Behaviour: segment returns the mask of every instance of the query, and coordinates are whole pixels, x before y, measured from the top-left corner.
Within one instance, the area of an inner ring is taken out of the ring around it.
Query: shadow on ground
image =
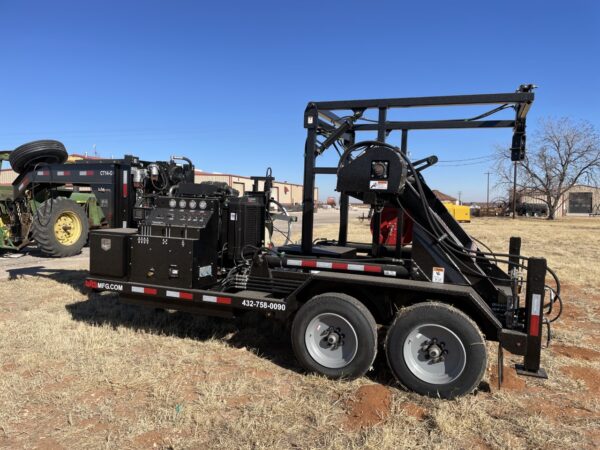
[[[19,268],[7,269],[8,277],[8,281],[13,280],[28,276],[47,278],[61,283],[69,285],[84,295],[90,291],[84,287],[84,279],[90,273],[86,270],[76,269],[53,269],[43,265],[38,265],[29,267]]]
[[[125,327],[154,334],[194,339],[200,341],[217,339],[235,348],[253,348],[257,354],[286,369],[301,373],[302,369],[298,365],[294,357],[287,327],[279,322],[267,319],[262,315],[251,312],[234,319],[225,319],[209,317],[191,313],[150,308],[121,303],[117,294],[109,292],[90,292],[84,285],[84,281],[89,272],[85,270],[54,270],[41,266],[9,270],[9,279],[16,279],[25,276],[37,276],[51,279],[69,285],[87,297],[87,299],[66,305],[66,309],[75,320],[98,326]],[[384,352],[380,347],[373,369],[366,376],[373,381],[386,385],[397,385],[388,368]],[[478,390],[486,392],[490,390],[488,383],[482,382]],[[378,341],[383,342],[383,334]]]
[[[84,286],[84,281],[89,272],[85,270],[49,269],[42,265],[9,270],[9,281],[26,276],[35,276],[50,279],[70,286],[87,297],[87,299],[66,305],[67,310],[75,320],[94,325],[110,326],[114,328],[123,327],[155,334],[195,339],[201,341],[212,339],[218,339],[236,348],[246,347],[254,349],[258,354],[285,368],[296,371],[301,371],[294,359],[288,333],[283,324],[272,320],[267,320],[259,314],[249,313],[235,319],[223,319],[176,311],[156,309],[122,303],[117,294],[108,292],[92,292]]]

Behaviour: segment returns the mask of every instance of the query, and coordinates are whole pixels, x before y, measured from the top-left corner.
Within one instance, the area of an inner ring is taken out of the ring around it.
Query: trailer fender
[[[391,322],[398,308],[425,301],[436,301],[450,304],[465,313],[475,321],[488,340],[498,340],[502,325],[491,309],[472,287],[406,279],[392,279],[366,275],[328,272],[318,272],[313,274],[289,296],[287,301],[293,310],[315,295],[326,292],[334,292],[348,293],[363,302],[372,313],[380,324],[387,325]],[[383,293],[390,293],[393,295],[383,295],[379,298],[374,294],[378,292]]]

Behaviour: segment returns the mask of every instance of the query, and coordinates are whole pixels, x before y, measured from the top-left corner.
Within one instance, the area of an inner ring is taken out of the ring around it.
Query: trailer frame
[[[499,343],[499,382],[502,382],[502,348],[524,357],[519,374],[544,377],[546,373],[539,367],[543,325],[550,323],[544,318],[547,268],[544,258],[525,258],[520,255],[520,238],[511,238],[506,273],[483,252],[452,217],[424,183],[419,172],[436,162],[438,158],[432,157],[414,162],[412,176],[420,191],[409,192],[405,199],[415,215],[420,214],[418,200],[434,213],[455,240],[472,249],[472,255],[450,257],[421,223],[417,227],[409,250],[398,238],[394,247],[382,245],[376,231],[370,244],[348,243],[349,194],[342,191],[340,203],[340,224],[337,242],[313,243],[315,197],[314,193],[315,176],[319,174],[338,174],[340,167],[318,167],[315,162],[326,150],[339,144],[347,151],[355,144],[357,132],[378,131],[377,145],[385,145],[392,130],[401,130],[399,151],[407,160],[408,130],[500,128],[513,128],[512,151],[524,158],[526,116],[534,99],[533,85],[521,85],[516,93],[322,102],[310,102],[305,110],[304,123],[307,133],[304,160],[304,174],[302,236],[300,245],[284,245],[253,259],[249,274],[233,279],[231,286],[223,287],[218,285],[205,289],[183,288],[130,281],[126,278],[91,275],[86,280],[87,288],[117,292],[127,301],[148,306],[159,306],[223,317],[233,317],[246,311],[257,311],[271,318],[286,321],[293,319],[311,299],[330,293],[356,297],[384,328],[393,327],[399,309],[429,302],[435,302],[451,306],[475,322],[487,339]],[[470,120],[387,121],[388,109],[458,105],[501,105]],[[479,120],[509,107],[515,108],[515,120]],[[377,110],[378,120],[362,124],[360,120],[368,109]],[[446,273],[446,279],[436,280],[431,273],[432,268]],[[374,230],[380,230],[380,210],[373,215]],[[525,287],[525,306],[520,306],[519,291]],[[339,116],[334,111],[351,111],[345,116]],[[403,217],[399,210],[398,219],[401,228]],[[524,270],[528,271],[525,279],[519,274]],[[505,309],[497,309],[502,301]],[[253,196],[259,193],[256,185]]]

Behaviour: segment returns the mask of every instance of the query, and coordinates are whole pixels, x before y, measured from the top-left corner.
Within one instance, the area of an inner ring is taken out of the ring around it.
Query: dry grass
[[[538,220],[478,219],[464,228],[499,251],[505,249],[511,233],[523,236],[523,253],[545,255],[566,282],[566,318],[556,327],[557,346],[543,353],[543,364],[549,372],[549,381],[511,379],[501,392],[484,384],[477,394],[454,401],[429,400],[395,388],[380,360],[373,376],[345,384],[299,373],[284,332],[254,318],[236,322],[134,308],[119,303],[113,294],[88,295],[80,290],[85,273],[65,271],[0,283],[0,448],[480,448],[594,448],[598,444],[600,359],[593,351],[600,336],[597,280],[600,274],[595,252],[600,242],[600,220],[571,220],[552,223]],[[364,423],[351,414],[357,403],[352,401],[361,386],[373,384],[391,394],[391,402],[379,412],[376,405],[362,405],[383,419],[378,424]],[[353,224],[353,239],[369,232],[365,225]],[[490,361],[494,361],[495,349],[490,345]]]

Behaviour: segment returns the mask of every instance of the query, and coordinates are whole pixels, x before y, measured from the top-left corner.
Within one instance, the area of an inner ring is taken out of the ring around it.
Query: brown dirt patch
[[[572,366],[568,366],[561,369],[569,378],[577,380],[582,382],[587,388],[591,392],[595,394],[600,394],[600,371],[596,369],[590,367]]]
[[[354,397],[346,403],[347,411],[347,416],[344,424],[344,428],[351,430],[374,426],[387,418],[391,411],[392,394],[389,388],[376,384],[361,386],[355,393]]]
[[[600,360],[600,352],[593,350],[585,348],[573,346],[561,345],[552,345],[551,350],[555,353],[574,359],[580,359],[588,361],[595,361]]]
[[[141,448],[149,449],[156,448],[161,448],[163,443],[164,443],[162,434],[157,431],[149,431],[139,435],[134,439],[134,443]]]
[[[515,368],[505,364],[503,372],[503,380],[501,388],[502,390],[515,391],[524,391],[526,388],[526,383],[524,379],[516,373]],[[497,370],[498,366],[496,364],[492,364],[489,369],[489,385],[492,392],[498,391],[498,374]]]
[[[248,395],[240,395],[242,396],[233,397],[226,400],[227,406],[234,407],[238,407],[243,406],[249,404],[252,400],[252,398]]]
[[[427,418],[429,414],[426,409],[412,402],[404,402],[399,405],[402,412],[408,416],[414,417],[419,420],[423,420]]]
[[[539,415],[556,423],[560,422],[576,420],[583,418],[587,418],[593,415],[592,411],[582,408],[561,405],[554,402],[542,400],[528,405],[527,409],[533,413]]]
[[[39,450],[62,450],[66,448],[55,440],[51,438],[40,438],[34,448],[38,449]]]

